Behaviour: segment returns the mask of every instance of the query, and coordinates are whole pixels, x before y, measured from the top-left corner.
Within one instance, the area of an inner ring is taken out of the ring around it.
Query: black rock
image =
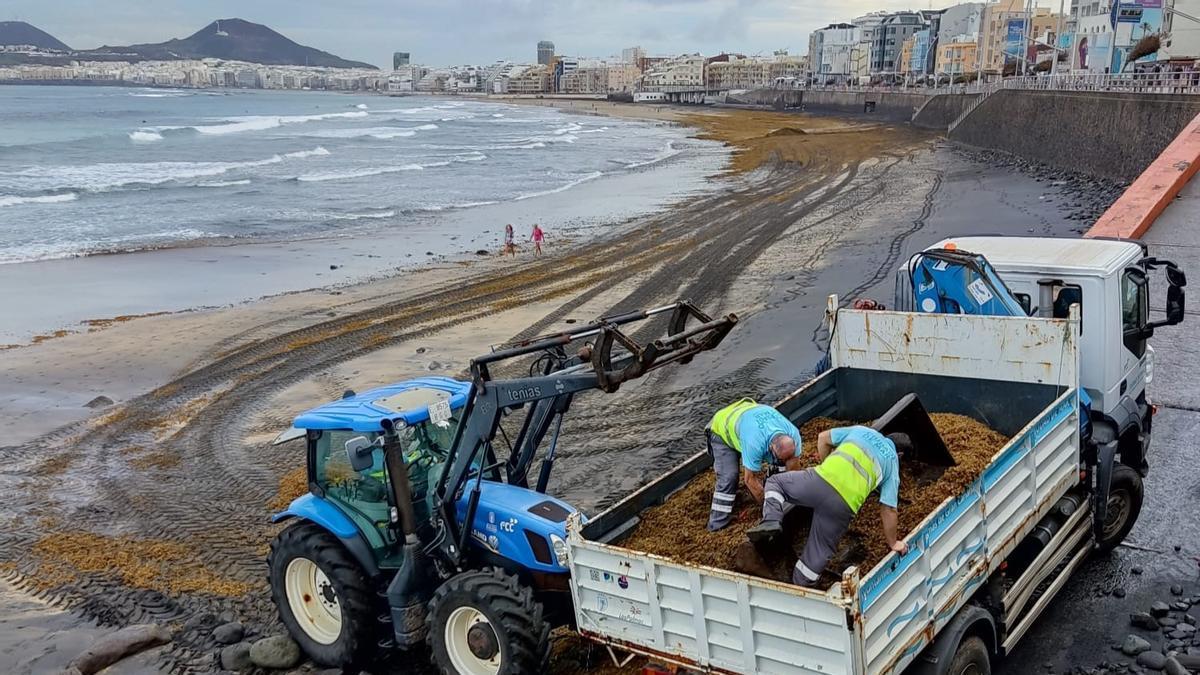
[[[1163,670],[1168,675],[1188,675],[1188,669],[1183,666],[1179,661],[1177,656],[1166,659]]]
[[[101,408],[110,406],[114,404],[113,400],[106,396],[102,395],[96,397],[84,404],[84,407],[91,409]]]
[[[1193,653],[1190,651],[1186,654],[1177,654],[1173,658],[1177,661],[1185,668],[1189,670],[1200,670],[1200,653]]]
[[[1180,552],[1182,547],[1181,545],[1177,544],[1175,546],[1174,544],[1174,549],[1176,552]]]
[[[1112,595],[1118,598],[1122,598],[1126,597],[1126,590],[1123,588],[1117,588],[1112,591]]]
[[[245,635],[245,630],[241,623],[235,622],[230,622],[216,627],[212,632],[212,638],[221,644],[228,645],[240,642]]]
[[[1130,634],[1124,640],[1122,644],[1122,652],[1130,656],[1136,656],[1144,652],[1149,651],[1152,647],[1150,643],[1144,639],[1136,635]]]
[[[428,251],[424,254],[428,256],[432,256],[434,255],[433,252],[429,251]]]
[[[223,648],[220,653],[220,664],[223,669],[231,671],[240,671],[248,669],[253,666],[250,656],[251,644],[248,642],[241,642]]]
[[[1157,620],[1158,625],[1165,628],[1172,628],[1176,626],[1179,622],[1178,620],[1170,617],[1162,617]]]
[[[422,354],[426,352],[426,348],[422,347],[418,347],[415,351],[415,353],[420,354]]]
[[[1190,608],[1190,604],[1186,602],[1174,602],[1170,607],[1175,610],[1181,612],[1186,611]]]
[[[1159,630],[1159,623],[1154,617],[1147,613],[1141,612],[1130,614],[1130,623],[1134,626],[1146,630]]]
[[[334,264],[331,264],[329,267],[330,270],[335,270],[339,268],[339,266]]]
[[[1140,575],[1143,573],[1143,568],[1140,566],[1133,566],[1130,569],[1131,574]]]
[[[1171,608],[1167,603],[1159,601],[1152,604],[1150,608],[1150,614],[1156,617],[1165,617],[1169,612]]]
[[[1137,660],[1138,664],[1153,670],[1161,670],[1166,659],[1164,655],[1158,652],[1151,650],[1142,653],[1138,655]]]
[[[1171,586],[1170,591],[1173,594],[1171,595],[1180,596],[1183,594],[1183,589],[1182,585],[1176,584]]]
[[[491,255],[489,251],[485,249],[479,249],[475,251],[475,255],[480,256],[486,256]]]
[[[297,665],[302,657],[299,646],[289,637],[285,635],[280,635],[261,639],[253,644],[249,651],[249,657],[253,664],[261,668],[276,669],[284,669],[291,668]]]

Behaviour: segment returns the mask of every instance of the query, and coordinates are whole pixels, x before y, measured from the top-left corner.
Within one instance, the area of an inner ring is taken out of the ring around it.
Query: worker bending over
[[[853,517],[860,509],[870,493],[878,489],[883,532],[891,551],[907,553],[907,544],[899,540],[897,529],[898,518],[897,505],[899,485],[899,456],[911,450],[911,442],[907,434],[895,433],[886,436],[866,426],[851,426],[825,431],[818,436],[817,451],[820,464],[812,468],[773,475],[766,479],[762,521],[746,532],[753,542],[770,540],[781,532],[781,522],[787,503],[812,508],[812,524],[805,546],[792,574],[793,583],[804,586],[815,586],[821,573]]]
[[[749,399],[742,399],[716,412],[706,429],[709,453],[712,457],[716,480],[707,529],[714,532],[728,525],[732,521],[740,471],[744,478],[747,488],[759,503],[763,502],[764,478],[768,466],[783,466],[790,461],[796,469],[802,440],[799,431],[786,417],[770,406],[758,404]]]

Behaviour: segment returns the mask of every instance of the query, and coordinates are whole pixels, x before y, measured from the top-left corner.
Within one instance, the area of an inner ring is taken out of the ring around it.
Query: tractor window
[[[1121,286],[1121,299],[1122,321],[1125,347],[1138,358],[1142,357],[1146,350],[1147,340],[1142,331],[1149,319],[1148,312],[1148,285],[1144,273],[1136,269],[1124,271]]]
[[[345,450],[345,442],[357,436],[365,435],[372,439],[374,435],[344,430],[324,431],[316,443],[315,464],[316,482],[324,489],[326,497],[338,503],[346,514],[354,520],[364,532],[376,531],[378,537],[367,535],[376,548],[382,547],[388,538],[389,502],[389,486],[381,449],[377,447],[372,452],[372,465],[364,471],[354,471]]]

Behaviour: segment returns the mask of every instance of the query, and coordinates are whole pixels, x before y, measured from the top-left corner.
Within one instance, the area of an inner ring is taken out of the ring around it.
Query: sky
[[[524,62],[536,61],[536,42],[551,39],[560,54],[589,57],[619,55],[622,48],[641,45],[650,55],[735,52],[751,55],[787,49],[793,54],[807,53],[808,32],[833,22],[847,21],[868,11],[941,8],[956,0],[805,0],[202,0],[5,0],[0,7],[0,20],[25,20],[77,49],[160,41],[192,34],[215,19],[236,17],[267,25],[295,41],[351,59],[390,68],[392,51],[410,51],[414,63],[436,66],[491,62],[501,59]]]

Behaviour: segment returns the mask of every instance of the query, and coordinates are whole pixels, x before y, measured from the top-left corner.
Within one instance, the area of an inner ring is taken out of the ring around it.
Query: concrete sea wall
[[[1200,96],[1106,92],[1082,92],[1002,90],[991,95],[949,135],[951,140],[971,146],[999,150],[1062,168],[1129,182],[1137,177],[1200,112]]]

